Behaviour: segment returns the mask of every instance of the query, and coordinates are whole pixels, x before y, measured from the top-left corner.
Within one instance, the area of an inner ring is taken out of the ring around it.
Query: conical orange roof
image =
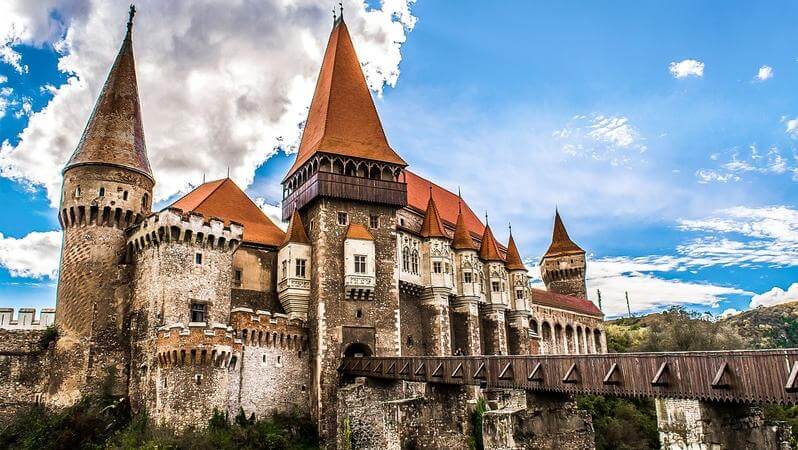
[[[493,235],[489,225],[486,224],[484,232],[481,241],[481,246],[479,252],[480,259],[487,261],[504,261],[499,251],[498,245]]]
[[[512,233],[510,233],[509,242],[508,241],[507,251],[506,262],[505,262],[507,270],[527,270],[521,259],[519,252],[513,238]]]
[[[558,211],[556,209],[552,241],[550,246],[544,255],[546,257],[560,256],[570,254],[582,254],[586,252],[571,240],[565,228]]]
[[[473,239],[470,232],[466,226],[462,210],[459,210],[458,212],[452,245],[452,248],[456,250],[479,250]]]
[[[92,164],[112,165],[134,170],[154,180],[147,156],[140,106],[131,36],[133,11],[132,7],[126,35],[118,54],[112,66],[78,145],[63,171],[76,166]]]
[[[449,238],[445,231],[437,209],[437,207],[431,195],[430,195],[421,229],[421,236],[427,238],[433,237],[438,238]]]
[[[285,178],[286,180],[313,155],[317,152],[323,152],[407,166],[405,162],[389,145],[368,87],[346,25],[340,18],[333,28],[327,46],[296,159]]]
[[[348,239],[370,240],[374,240],[373,236],[366,227],[361,224],[355,223],[350,223],[347,230],[346,237]]]
[[[282,243],[282,246],[292,243],[305,244],[310,245],[310,241],[306,233],[301,217],[296,209],[294,208],[285,237]]]
[[[175,202],[171,206],[187,212],[193,211],[203,215],[207,218],[216,217],[227,222],[235,222],[243,225],[244,229],[243,241],[247,242],[276,247],[281,245],[285,238],[285,233],[273,223],[270,219],[230,178],[204,183]]]

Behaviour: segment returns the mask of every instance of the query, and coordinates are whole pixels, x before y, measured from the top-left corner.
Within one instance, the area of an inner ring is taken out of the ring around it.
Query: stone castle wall
[[[18,410],[41,400],[41,396],[46,382],[46,372],[43,368],[47,362],[45,349],[42,348],[41,342],[44,334],[44,330],[12,330],[0,329],[0,426],[5,421],[10,419]]]

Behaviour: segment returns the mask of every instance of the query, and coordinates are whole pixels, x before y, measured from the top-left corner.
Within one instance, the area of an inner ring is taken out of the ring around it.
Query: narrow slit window
[[[202,254],[200,253],[196,253],[195,256],[195,264],[200,265],[202,264]]]
[[[102,197],[105,195],[105,189],[104,187],[100,187],[99,192],[99,196]]]

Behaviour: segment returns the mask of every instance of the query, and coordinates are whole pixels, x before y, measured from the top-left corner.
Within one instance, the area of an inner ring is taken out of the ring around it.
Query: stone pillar
[[[426,345],[426,354],[432,356],[452,356],[452,351],[448,301],[449,289],[427,288],[422,295],[421,304],[424,337]]]
[[[483,443],[485,449],[523,449],[527,448],[544,449],[595,449],[592,419],[588,412],[579,410],[571,397],[562,394],[526,392],[522,402],[509,402],[500,408],[486,412],[483,417]]]
[[[761,408],[756,406],[678,399],[656,399],[657,420],[662,448],[669,449],[687,449],[691,450],[752,448],[761,449],[790,449],[791,428],[784,422],[766,423]]]
[[[454,341],[452,346],[455,351],[459,348],[466,355],[478,355],[482,354],[480,338],[480,331],[478,297],[461,296],[456,298],[452,303],[452,307],[454,314],[454,326],[455,332]]]
[[[504,304],[488,304],[483,307],[483,320],[484,342],[483,354],[504,355],[508,354],[505,320],[505,312],[507,308]]]
[[[507,320],[509,325],[508,348],[509,354],[514,355],[526,355],[530,354],[529,341],[529,332],[530,328],[529,323],[529,313],[525,311],[511,310],[507,312]]]

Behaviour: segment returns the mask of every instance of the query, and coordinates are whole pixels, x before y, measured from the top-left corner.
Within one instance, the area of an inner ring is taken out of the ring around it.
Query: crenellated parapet
[[[49,308],[43,308],[40,312],[38,319],[36,317],[36,310],[33,308],[20,308],[15,319],[13,308],[0,308],[0,329],[19,330],[39,330],[44,329],[54,324],[55,316],[55,309]]]
[[[213,217],[206,218],[201,214],[194,212],[185,213],[177,208],[168,208],[144,219],[130,234],[128,240],[128,248],[129,252],[142,250],[151,246],[167,242],[183,243],[223,251],[232,251],[237,248],[243,238],[243,225],[231,221],[228,226],[220,219]]]
[[[247,308],[234,308],[231,312],[230,321],[234,336],[238,337],[243,346],[280,348],[290,350],[301,350],[306,349],[308,344],[307,329],[300,320],[291,319],[289,315]]]
[[[205,323],[189,323],[188,325],[178,324],[162,327],[157,331],[156,348],[159,366],[165,368],[188,366],[207,366],[223,368],[236,368],[241,355],[242,347],[241,341],[235,337],[232,328],[223,324],[213,324],[207,327]]]

